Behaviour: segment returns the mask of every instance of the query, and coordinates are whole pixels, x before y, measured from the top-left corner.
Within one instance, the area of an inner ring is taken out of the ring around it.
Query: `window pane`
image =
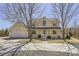
[[[46,31],[44,29],[44,34],[46,34]]]
[[[56,34],[56,31],[53,31],[53,34]]]
[[[46,26],[46,22],[47,21],[43,20],[43,26]]]

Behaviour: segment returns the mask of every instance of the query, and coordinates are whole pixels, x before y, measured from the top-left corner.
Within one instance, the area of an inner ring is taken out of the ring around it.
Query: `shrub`
[[[67,33],[66,38],[66,39],[70,39],[70,37]]]
[[[70,32],[69,31],[69,36],[72,37],[72,33]]]
[[[4,29],[6,30],[3,29],[1,30],[0,31],[0,36],[4,37],[2,36],[8,36],[9,34],[9,33],[8,29]]]
[[[51,39],[51,36],[47,36],[48,39]]]
[[[41,35],[39,33],[38,38],[41,38]]]

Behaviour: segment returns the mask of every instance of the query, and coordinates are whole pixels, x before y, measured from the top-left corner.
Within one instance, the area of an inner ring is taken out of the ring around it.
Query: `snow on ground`
[[[49,43],[45,41],[46,42],[40,43],[29,43],[25,45],[25,46],[21,48],[22,51],[29,50],[39,50],[52,51],[64,52],[77,53],[78,51],[78,49],[73,46],[69,44],[70,50],[69,52],[67,44],[63,44],[55,43]],[[0,39],[0,43],[1,41],[0,46],[1,47],[3,47],[1,48],[0,49],[0,53],[9,51],[10,50],[16,47],[17,44],[20,44],[12,41],[13,40],[8,41],[10,40],[4,40]],[[8,47],[12,47],[8,49],[7,50]],[[5,49],[3,50],[3,48],[5,48],[7,49]],[[1,45],[1,43],[2,43],[2,44]]]
[[[74,47],[75,46],[69,45],[70,49],[71,48],[69,52],[67,44],[62,44],[52,43],[54,44],[48,43],[40,43],[42,44],[38,43],[35,44],[31,43],[30,43],[21,48],[23,51],[26,50],[40,50],[53,51],[64,52],[77,53],[78,51],[79,50]]]

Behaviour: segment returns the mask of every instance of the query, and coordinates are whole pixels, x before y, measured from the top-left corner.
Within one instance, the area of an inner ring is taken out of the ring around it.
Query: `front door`
[[[45,29],[43,32],[42,38],[45,40],[47,40],[47,33]]]

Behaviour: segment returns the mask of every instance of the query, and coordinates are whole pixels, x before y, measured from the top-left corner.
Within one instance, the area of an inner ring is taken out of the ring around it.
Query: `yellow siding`
[[[62,36],[61,30],[59,29],[38,29],[34,31],[36,31],[36,34],[38,34],[50,36]],[[56,31],[56,34],[53,34],[53,31]],[[46,31],[46,34],[44,34],[44,30]]]
[[[54,36],[54,37],[58,36],[62,36],[61,29],[32,29],[36,31],[36,35],[41,34],[41,35]],[[54,22],[56,24],[59,24],[55,22],[55,21],[44,18],[41,19],[37,20],[36,20],[34,24],[36,28],[37,27],[55,27],[53,26]],[[17,23],[11,27],[9,31],[11,36],[13,34],[17,31],[18,32],[24,33],[22,34],[28,35],[28,28],[26,28],[23,24],[19,24]],[[43,20],[45,20],[47,24],[46,26],[43,26],[42,22],[43,24]],[[56,31],[56,34],[53,34],[53,31]],[[44,32],[45,30],[46,34],[44,34]]]

